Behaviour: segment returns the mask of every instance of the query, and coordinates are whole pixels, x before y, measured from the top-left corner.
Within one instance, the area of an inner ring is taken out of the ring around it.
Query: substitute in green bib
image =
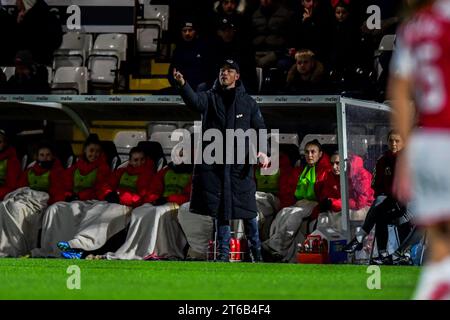
[[[56,245],[61,251],[61,256],[67,259],[80,259],[85,257],[85,252],[100,250],[110,238],[127,227],[130,221],[132,209],[138,207],[149,201],[149,191],[153,183],[154,177],[154,165],[152,160],[146,157],[144,150],[139,147],[134,147],[130,150],[128,163],[113,172],[109,180],[101,189],[100,201],[93,203],[83,217],[75,233],[67,241],[63,238],[58,241]]]
[[[318,203],[318,195],[323,186],[323,182],[327,174],[331,169],[329,156],[322,151],[322,147],[318,140],[312,140],[305,144],[304,151],[306,165],[302,167],[294,168],[289,175],[283,175],[280,182],[281,188],[280,192],[281,210],[277,214],[270,228],[270,237],[262,245],[265,260],[274,261],[295,262],[296,256],[297,243],[302,242],[304,237],[313,230],[309,230],[309,217]]]
[[[96,134],[91,134],[86,140],[83,146],[83,152],[72,166],[65,170],[64,181],[64,201],[57,202],[47,208],[43,218],[41,237],[41,247],[32,250],[32,257],[60,257],[60,252],[56,245],[57,241],[68,240],[74,236],[78,229],[83,218],[89,214],[101,195],[102,186],[105,184],[111,173],[105,157],[102,151],[101,142]]]
[[[5,235],[0,237],[0,257],[13,257],[28,256],[38,245],[38,234],[42,224],[42,217],[48,204],[63,200],[64,196],[62,185],[63,169],[58,159],[54,158],[54,154],[51,144],[42,142],[38,145],[34,163],[23,173],[18,184],[18,188],[10,193],[5,198],[0,208],[0,234]]]
[[[157,260],[180,260],[185,258],[185,249],[187,241],[178,221],[178,210],[180,205],[189,201],[191,189],[193,165],[183,164],[176,165],[172,162],[156,174],[152,184],[150,193],[148,197],[150,203],[147,203],[137,208],[132,211],[130,226],[125,243],[115,252],[107,253],[104,258],[111,259],[138,260],[142,259]]]

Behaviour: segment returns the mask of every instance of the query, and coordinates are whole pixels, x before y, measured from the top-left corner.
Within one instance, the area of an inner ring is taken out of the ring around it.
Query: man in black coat
[[[15,44],[14,44],[16,36],[16,22],[14,17],[10,14],[7,11],[0,3],[0,43],[2,44],[2,48],[0,51],[0,66],[9,66],[13,65],[14,61],[15,51]]]
[[[202,163],[194,166],[193,182],[190,206],[190,211],[196,213],[215,217],[219,249],[218,261],[229,261],[230,241],[231,234],[230,219],[243,219],[246,235],[250,243],[250,251],[253,257],[253,261],[261,261],[261,248],[256,217],[257,213],[255,196],[256,188],[252,166],[248,160],[251,155],[247,147],[244,152],[247,159],[244,164],[238,164],[234,161],[219,161],[208,165],[203,159]],[[239,67],[234,60],[226,60],[221,66],[219,76],[212,88],[206,91],[195,93],[190,86],[184,79],[182,74],[175,69],[173,75],[181,95],[187,106],[196,110],[202,114],[202,135],[209,129],[215,129],[221,131],[224,143],[227,129],[241,129],[245,131],[249,129],[265,129],[264,120],[256,103],[245,91],[244,87],[240,80]],[[266,154],[259,152],[257,156],[262,164],[263,168],[268,168],[269,160]],[[223,156],[236,151],[223,146]],[[203,151],[208,144],[203,142]]]
[[[44,0],[18,0],[17,4],[19,12],[17,19],[17,50],[27,50],[31,53],[35,62],[41,64],[48,66],[52,64],[54,51],[60,47],[63,35],[61,23],[53,12],[51,12],[49,7]]]

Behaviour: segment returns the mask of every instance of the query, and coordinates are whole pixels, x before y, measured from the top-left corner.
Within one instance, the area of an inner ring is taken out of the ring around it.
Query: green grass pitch
[[[6,258],[0,260],[0,299],[105,299],[202,300],[236,300],[243,299],[254,300],[265,299],[269,300],[298,299],[411,299],[420,271],[418,267],[381,266],[381,289],[368,290],[367,285],[368,278],[373,274],[367,272],[367,266],[357,265],[314,265],[259,263],[261,264],[239,263],[149,261],[64,260],[60,259],[16,259]],[[66,273],[70,265],[78,265],[80,272],[80,289],[67,289],[67,281],[72,274]]]

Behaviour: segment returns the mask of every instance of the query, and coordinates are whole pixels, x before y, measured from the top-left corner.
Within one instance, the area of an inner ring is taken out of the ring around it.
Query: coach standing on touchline
[[[257,213],[255,194],[256,187],[253,175],[254,171],[250,164],[216,164],[208,164],[204,163],[194,165],[193,183],[190,206],[190,211],[195,213],[212,216],[216,219],[217,233],[219,248],[218,260],[228,262],[229,258],[231,232],[230,219],[243,219],[246,236],[250,243],[250,251],[252,255],[253,261],[261,261],[261,247],[256,217]],[[202,113],[202,134],[209,129],[219,129],[225,138],[226,129],[241,129],[245,131],[252,129],[258,130],[265,129],[265,123],[257,104],[246,92],[244,87],[240,80],[239,66],[234,60],[225,60],[220,68],[219,77],[215,82],[212,88],[204,92],[195,93],[190,86],[184,79],[182,74],[175,69],[173,75],[178,86],[182,97],[187,106]],[[263,168],[268,168],[269,160],[266,154],[260,152],[256,155],[260,158]],[[208,143],[203,142],[202,150],[206,147]],[[248,157],[249,148],[245,148]],[[224,157],[229,150],[224,150]]]

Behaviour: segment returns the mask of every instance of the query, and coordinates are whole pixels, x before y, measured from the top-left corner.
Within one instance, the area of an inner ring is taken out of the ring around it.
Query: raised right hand
[[[178,71],[174,68],[173,73],[173,77],[177,83],[180,87],[184,86],[185,82],[183,75]]]

